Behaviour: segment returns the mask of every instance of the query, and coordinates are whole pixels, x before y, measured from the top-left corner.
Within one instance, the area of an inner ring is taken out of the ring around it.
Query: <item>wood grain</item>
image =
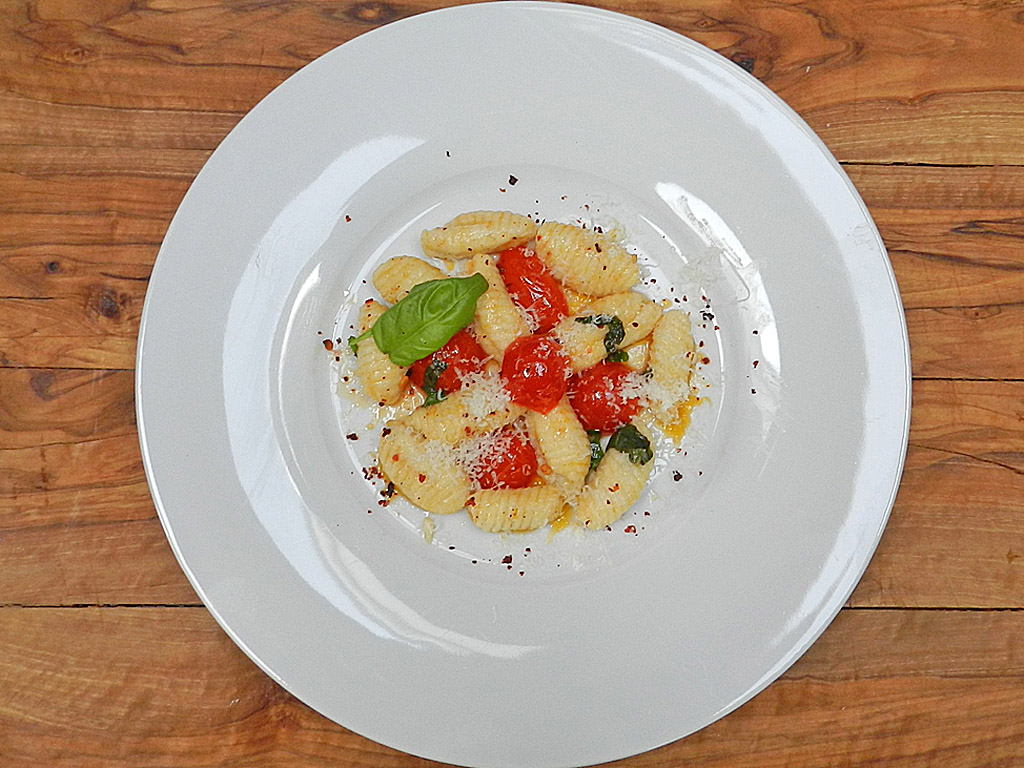
[[[373,743],[325,720],[276,686],[240,653],[203,608],[87,608],[67,610],[7,609],[0,632],[0,746],[8,768],[199,766],[434,766]],[[689,738],[628,761],[630,765],[654,767],[696,764],[703,766],[860,766],[1009,765],[1024,757],[1024,613],[845,611],[801,660],[775,684],[732,715]]]
[[[0,369],[0,433],[4,440],[0,464],[0,602],[25,605],[193,603],[197,600],[170,552],[147,491],[134,425],[131,372],[59,371],[44,369]],[[1024,382],[917,381],[915,385],[910,453],[895,508],[879,548],[851,601],[851,606],[1024,608],[1024,515],[1020,515],[1024,489]]]
[[[629,1],[603,6],[654,21],[711,47],[757,76],[803,115],[842,161],[965,164],[1024,164],[1024,78],[1018,65],[1024,51],[1021,11],[1015,2],[873,2],[869,10],[837,0],[795,4],[745,3],[717,0],[688,4]],[[0,33],[0,142],[11,144],[69,144],[213,148],[237,119],[284,78],[319,55],[375,26],[439,7],[435,2],[319,2],[304,0],[271,3],[175,2],[78,4],[45,0],[32,3],[8,3],[10,14]]]

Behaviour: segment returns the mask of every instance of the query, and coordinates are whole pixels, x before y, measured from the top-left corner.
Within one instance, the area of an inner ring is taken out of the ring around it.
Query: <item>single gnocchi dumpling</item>
[[[595,300],[587,307],[585,314],[601,315],[618,317],[622,324],[625,336],[620,343],[620,347],[628,347],[649,336],[662,315],[662,310],[657,303],[635,291],[612,294]]]
[[[548,481],[560,488],[567,499],[574,499],[582,489],[591,461],[591,451],[589,439],[566,397],[547,414],[527,412],[527,424],[539,447],[542,459],[551,472]]]
[[[439,269],[421,259],[409,256],[397,256],[386,261],[373,273],[372,283],[384,300],[393,304],[405,297],[413,287],[422,283],[443,278],[447,276]]]
[[[680,309],[664,312],[654,329],[649,346],[649,362],[652,378],[649,395],[651,409],[662,423],[669,424],[677,419],[679,407],[688,399],[690,392],[690,383],[695,362],[696,350],[689,316]]]
[[[529,217],[505,211],[477,211],[459,215],[442,227],[423,231],[421,235],[421,245],[426,256],[442,259],[469,259],[475,254],[491,254],[526,243],[533,238],[537,230],[537,224]]]
[[[653,457],[642,462],[624,452],[611,448],[605,454],[597,468],[588,479],[579,498],[575,517],[584,528],[593,529],[601,528],[618,520],[640,497],[654,466]],[[651,432],[641,425],[634,423],[634,427],[651,442]]]
[[[523,407],[511,402],[497,377],[482,377],[477,381],[457,391],[435,404],[421,407],[401,419],[402,423],[420,432],[429,438],[451,445],[466,439],[491,432],[515,421],[524,413]]]
[[[556,278],[575,291],[599,297],[627,291],[639,281],[640,275],[635,256],[626,251],[622,246],[598,232],[556,222],[546,222],[539,227],[536,237],[536,254],[548,267]]]
[[[451,514],[462,509],[472,492],[472,485],[469,477],[457,464],[449,449],[441,444],[430,440],[414,430],[394,422],[390,422],[382,439],[378,451],[378,463],[382,473],[402,495],[427,512],[442,514]]]
[[[477,301],[475,312],[476,334],[477,340],[486,352],[497,360],[502,361],[505,350],[514,339],[529,332],[527,320],[513,302],[506,288],[492,256],[484,254],[478,254],[472,257],[471,272],[483,275],[488,282],[488,288]]]
[[[357,360],[356,373],[364,391],[372,400],[380,405],[393,405],[399,401],[405,393],[408,386],[408,378],[405,369],[394,364],[387,355],[380,351],[371,334],[357,344]],[[371,300],[363,304],[359,313],[359,333],[367,331],[385,311],[385,307],[378,302]]]
[[[560,492],[550,486],[542,485],[516,489],[480,490],[473,493],[466,504],[467,512],[475,525],[486,532],[525,532],[545,526],[561,513],[563,502]]]

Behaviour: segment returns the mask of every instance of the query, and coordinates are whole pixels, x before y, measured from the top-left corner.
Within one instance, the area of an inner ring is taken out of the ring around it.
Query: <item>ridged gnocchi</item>
[[[383,299],[392,304],[405,297],[413,287],[422,283],[447,277],[444,272],[421,259],[409,256],[399,256],[388,259],[373,273],[372,283]]]
[[[545,526],[560,514],[563,501],[558,491],[550,486],[535,486],[517,489],[481,490],[473,494],[467,502],[467,510],[472,521],[479,528],[489,533],[530,531]]]
[[[358,343],[358,361],[356,372],[365,393],[374,401],[380,405],[393,405],[403,397],[408,385],[408,379],[404,369],[392,363],[388,357],[378,349],[372,335]],[[367,331],[385,311],[385,307],[376,301],[367,301],[359,310],[359,331]]]
[[[536,234],[536,254],[550,269],[554,276],[575,291],[596,296],[604,296],[629,290],[639,281],[640,275],[636,257],[626,251],[622,246],[597,232],[555,222],[546,222],[540,226]]]
[[[489,286],[485,293],[478,299],[475,311],[475,321],[478,339],[482,347],[492,356],[500,360],[510,343],[516,338],[529,332],[527,320],[513,302],[503,282],[495,263],[494,257],[484,254],[474,255],[471,262],[471,272],[483,275],[488,282]]]
[[[533,238],[537,230],[537,224],[529,217],[505,211],[477,211],[459,215],[442,227],[424,231],[421,236],[421,245],[425,254],[430,257],[442,259],[465,259],[477,254],[489,254],[522,244]]]

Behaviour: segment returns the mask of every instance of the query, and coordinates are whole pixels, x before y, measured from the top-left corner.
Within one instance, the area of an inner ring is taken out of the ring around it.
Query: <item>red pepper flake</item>
[[[698,348],[703,348],[704,346],[704,342],[702,339],[698,344]]]
[[[758,330],[754,330],[752,331],[753,335],[758,335]]]
[[[566,200],[567,198],[567,196],[565,195],[563,195],[559,198],[562,200]]]
[[[524,551],[526,552],[524,553],[529,553],[532,551],[530,547],[526,547]]]
[[[753,368],[755,369],[757,368],[759,364],[759,360],[754,360],[753,363]]]
[[[755,388],[751,388],[751,394],[756,394],[756,390]]]
[[[391,428],[387,427],[383,427],[381,434],[383,438],[384,437],[388,436],[392,432]]]
[[[345,217],[345,221],[347,222],[351,222],[351,216],[346,214]]]
[[[426,475],[422,473],[421,472],[418,476],[418,480],[421,484],[422,483],[426,481]]]
[[[710,363],[710,359],[706,356],[701,358],[701,362],[703,365],[707,365]]]
[[[470,497],[466,502],[465,506],[468,507],[474,507],[476,503],[475,498],[476,497]]]
[[[367,512],[368,514],[372,514],[373,510],[372,509],[368,509]]]
[[[323,334],[323,333],[320,329],[319,331],[318,329],[317,334],[322,336]]]
[[[631,534],[636,534],[636,527],[633,525],[629,525],[624,529],[624,533]]]
[[[511,554],[504,556],[502,560],[502,564],[509,564],[513,562],[513,558]]]
[[[505,193],[507,190],[504,188],[499,188],[499,190],[501,193]]]
[[[520,576],[524,576],[525,571],[520,571],[518,572]]]
[[[399,459],[399,453],[398,455],[397,453],[392,455],[391,459],[393,462],[397,462]]]
[[[681,481],[683,476],[682,475],[679,471],[673,471],[672,476],[673,480],[677,482]]]
[[[698,476],[702,476],[703,474],[703,472],[702,471],[698,471]]]
[[[334,347],[334,341],[328,338],[323,340],[322,342],[324,346],[327,351],[333,351]]]
[[[721,328],[717,325],[714,325],[713,328],[714,331],[719,331],[720,329]]]
[[[646,510],[642,513],[646,517],[650,517],[650,512]]]
[[[518,181],[518,178],[513,175],[512,176],[510,173],[508,182],[510,186],[514,186]]]
[[[358,435],[355,433],[351,433],[346,435],[346,439],[351,440],[353,441],[358,440]]]

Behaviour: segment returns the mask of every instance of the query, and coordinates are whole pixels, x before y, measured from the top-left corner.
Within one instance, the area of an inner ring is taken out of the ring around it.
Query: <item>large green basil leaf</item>
[[[477,299],[488,289],[488,282],[482,275],[477,274],[464,278],[446,278],[422,283],[414,287],[408,295],[389,308],[379,317],[370,330],[352,341],[356,342],[371,333],[378,349],[388,355],[394,364],[405,367],[441,349],[456,333],[472,323]]]

